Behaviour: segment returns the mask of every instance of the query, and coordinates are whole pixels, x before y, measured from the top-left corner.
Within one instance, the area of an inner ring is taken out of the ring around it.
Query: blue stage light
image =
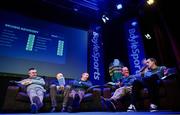
[[[132,26],[136,26],[137,24],[136,20],[135,22],[134,20],[131,24]]]

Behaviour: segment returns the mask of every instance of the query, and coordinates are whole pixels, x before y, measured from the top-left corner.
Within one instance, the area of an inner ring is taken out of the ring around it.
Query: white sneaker
[[[136,110],[135,106],[133,104],[129,104],[131,105],[129,106],[127,112],[135,112]]]
[[[150,104],[150,112],[157,112],[158,110],[157,109],[157,105],[153,104]]]

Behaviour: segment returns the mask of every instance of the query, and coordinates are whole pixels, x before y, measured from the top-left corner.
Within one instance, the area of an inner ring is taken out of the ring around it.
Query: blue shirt
[[[127,77],[123,76],[122,81],[121,79],[122,86],[120,87],[125,86],[131,86],[136,79],[137,79],[135,75],[131,75]]]

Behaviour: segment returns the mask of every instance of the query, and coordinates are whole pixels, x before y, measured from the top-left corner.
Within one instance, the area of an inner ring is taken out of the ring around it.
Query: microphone
[[[140,69],[139,72],[143,72],[147,67],[148,69],[148,66],[146,65]]]

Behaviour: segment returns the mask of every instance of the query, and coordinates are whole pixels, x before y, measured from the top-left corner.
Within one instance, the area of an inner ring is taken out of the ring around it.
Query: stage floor
[[[74,113],[62,112],[56,112],[52,113],[42,113],[32,114],[34,115],[40,114],[43,115],[62,115],[60,114],[65,115],[180,115],[180,112],[78,112]],[[25,115],[30,114],[32,113],[0,113],[0,114],[13,115],[18,115],[16,114]]]

